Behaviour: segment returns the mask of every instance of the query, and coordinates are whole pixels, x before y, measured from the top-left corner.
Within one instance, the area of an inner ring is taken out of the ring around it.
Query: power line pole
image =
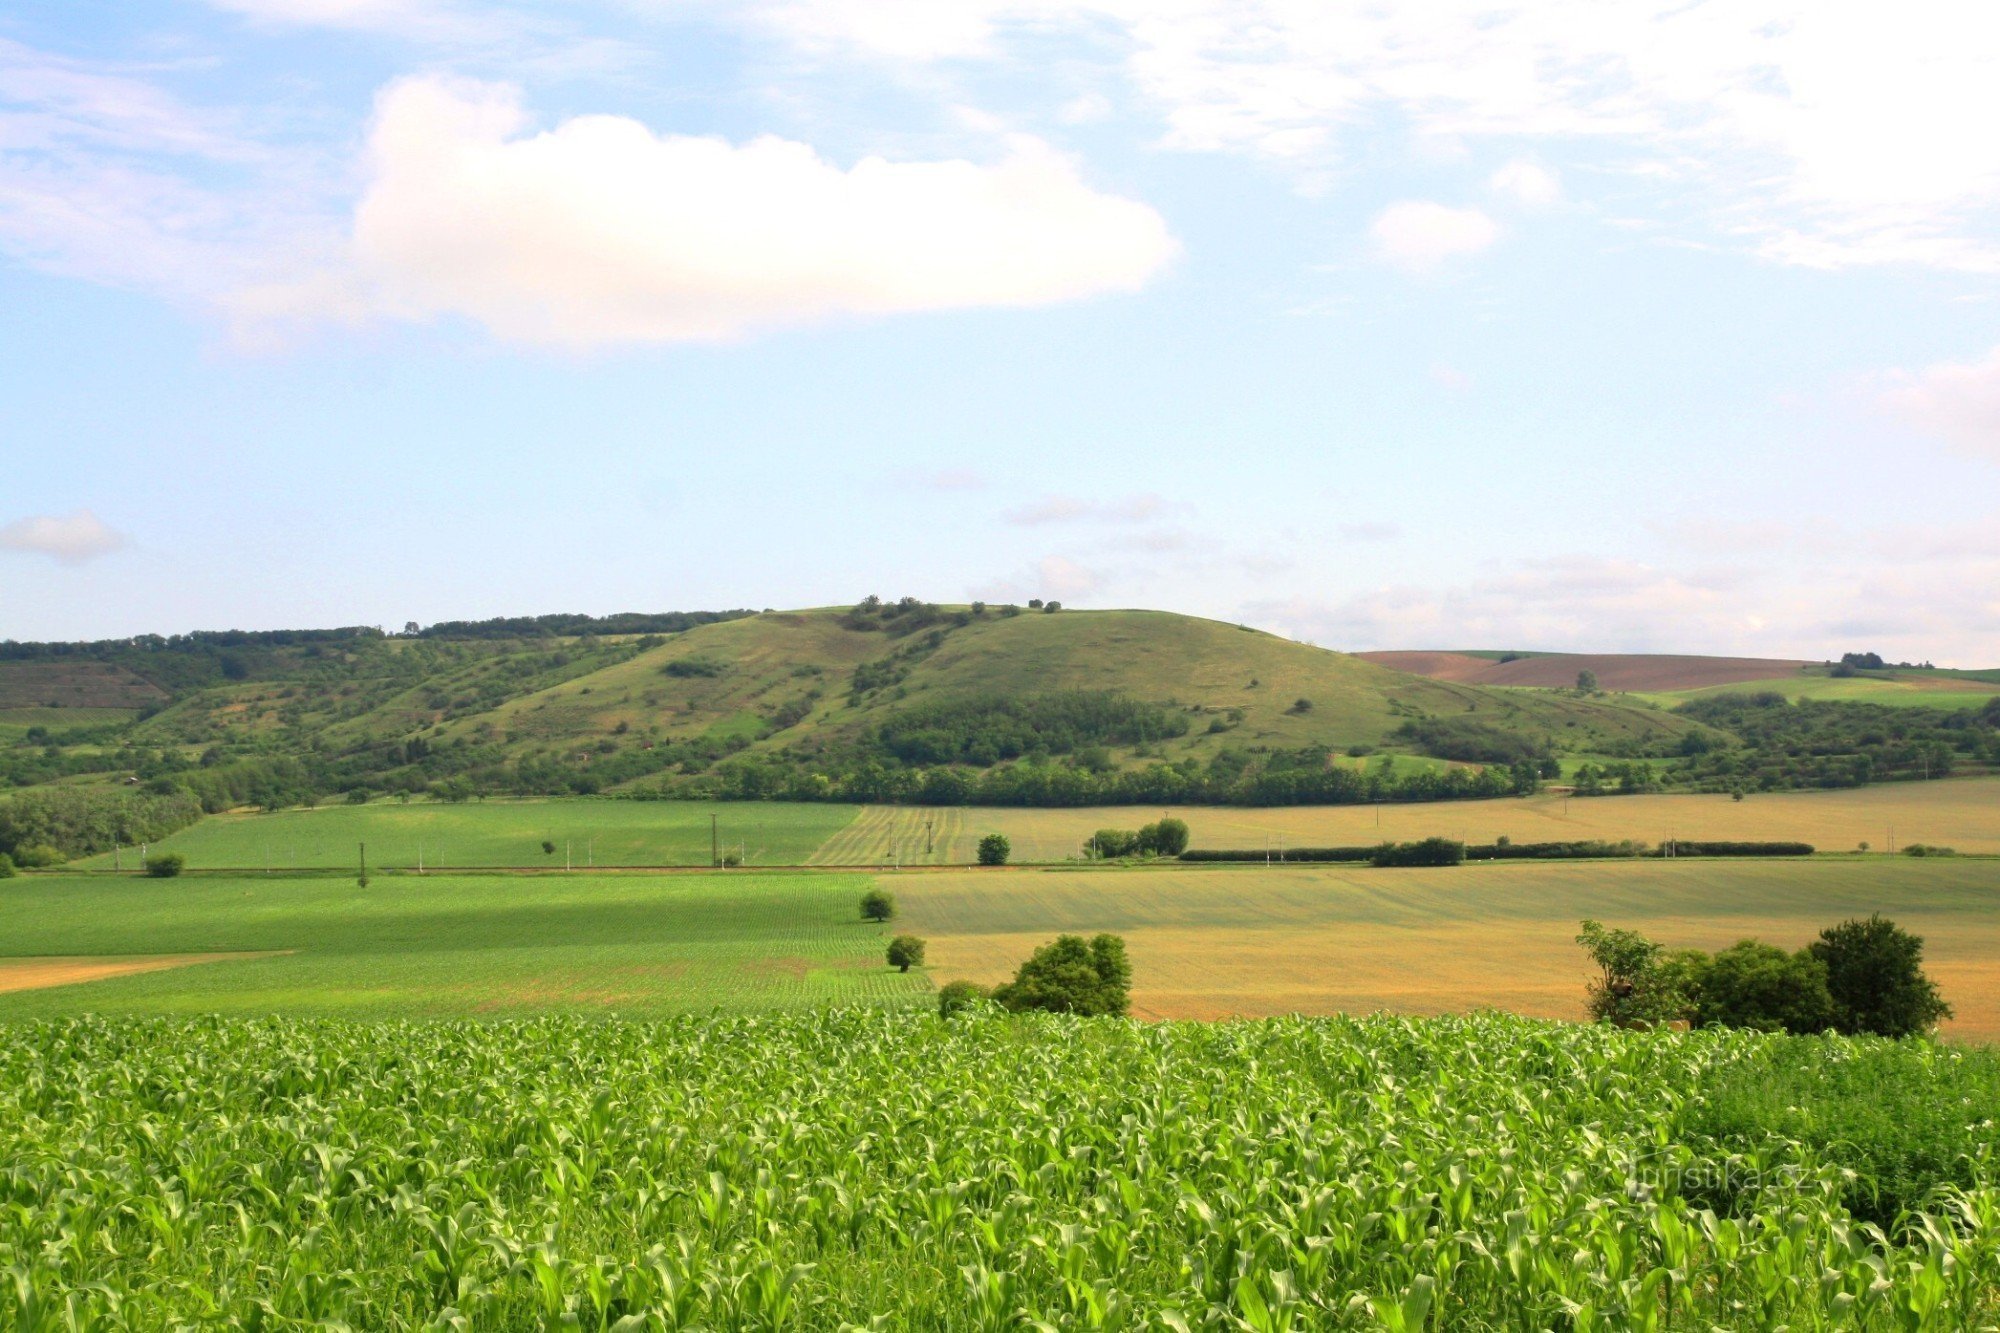
[[[717,816],[711,812],[711,868],[716,868],[720,866],[719,836],[717,828]]]

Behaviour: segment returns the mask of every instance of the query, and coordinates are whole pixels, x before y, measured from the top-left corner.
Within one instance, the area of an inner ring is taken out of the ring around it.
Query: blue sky
[[[542,7],[471,0],[14,0],[0,32],[0,637],[41,638],[587,611],[843,603],[867,594],[1156,606],[1244,621],[1336,648],[1475,646],[1824,656],[1855,648],[1971,666],[2000,662],[2000,13],[1976,4],[1483,2],[1400,7],[1284,0],[584,1]]]

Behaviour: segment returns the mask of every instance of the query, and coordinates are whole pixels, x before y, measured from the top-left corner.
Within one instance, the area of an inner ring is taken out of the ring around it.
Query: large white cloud
[[[402,81],[382,93],[368,148],[369,180],[354,217],[353,246],[360,296],[305,290],[306,303],[348,300],[405,317],[464,316],[514,340],[584,346],[624,341],[712,340],[836,317],[972,307],[1034,306],[1140,288],[1172,258],[1177,246],[1160,216],[1142,203],[1092,190],[1072,162],[1035,140],[1015,139],[1000,162],[864,160],[843,169],[802,143],[768,136],[737,145],[719,139],[657,134],[629,117],[583,116],[534,133],[511,87],[426,77]]]
[[[976,61],[1045,50],[1051,30],[1096,43],[1165,117],[1168,142],[1191,149],[1244,151],[1299,163],[1317,176],[1355,134],[1375,134],[1386,120],[1434,142],[1567,143],[1626,185],[1644,178],[1665,195],[1667,217],[1698,209],[1711,227],[1786,262],[1822,266],[1901,261],[1994,272],[2000,265],[1991,225],[2000,189],[2000,6],[1933,0],[1891,6],[1860,0],[1449,0],[1407,6],[1357,0],[975,0],[939,5],[858,0],[770,0],[749,9],[767,28],[811,51],[838,45],[893,60]],[[687,0],[656,0],[664,10],[682,11]]]
[[[1981,358],[1968,362],[1938,364],[1916,373],[1897,372],[1883,395],[1884,404],[1916,426],[1950,440],[1969,451],[2000,460],[2000,346]]]

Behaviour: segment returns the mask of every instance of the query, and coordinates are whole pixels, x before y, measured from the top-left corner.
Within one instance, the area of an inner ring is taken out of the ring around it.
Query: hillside
[[[1164,612],[953,607],[871,602],[858,607],[683,618],[667,633],[523,633],[508,621],[461,636],[352,630],[72,645],[8,645],[0,654],[0,685],[21,701],[0,714],[8,781],[171,776],[215,806],[285,794],[444,789],[443,794],[627,790],[723,783],[954,770],[969,776],[1048,764],[1101,778],[1169,766],[1226,781],[1270,770],[1364,769],[1401,780],[1449,774],[1457,765],[1552,763],[1561,755],[1667,755],[1702,725],[1632,701],[1500,690],[1426,678],[1237,626]]]

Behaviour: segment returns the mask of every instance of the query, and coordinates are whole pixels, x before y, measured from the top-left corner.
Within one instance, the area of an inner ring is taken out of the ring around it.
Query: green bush
[[[17,874],[13,859],[4,852],[0,852],[0,879],[12,878]]]
[[[1087,942],[1080,936],[1064,935],[1041,947],[1018,970],[1014,981],[995,989],[992,998],[1013,1012],[1036,1010],[1092,1016],[1123,1016],[1128,1012],[1131,969],[1122,937],[1101,933]]]
[[[1696,1018],[1701,1023],[1805,1035],[1825,1031],[1834,1023],[1834,1005],[1828,990],[1826,965],[1804,950],[1793,954],[1774,946],[1746,939],[1708,959],[1698,979]]]
[[[986,989],[970,981],[957,980],[946,984],[940,989],[938,997],[939,1018],[948,1019],[973,1009],[988,998]]]
[[[1460,841],[1436,837],[1406,843],[1385,843],[1376,848],[1370,862],[1377,867],[1423,867],[1460,865],[1465,859],[1465,845]]]
[[[888,945],[886,956],[887,964],[906,974],[913,966],[922,966],[925,954],[925,940],[911,935],[898,935]]]
[[[880,923],[892,920],[896,914],[896,906],[894,896],[882,889],[870,889],[860,898],[860,913],[863,920]]]
[[[1005,865],[1011,853],[1011,843],[1005,835],[997,833],[991,833],[981,838],[977,847],[977,856],[979,864],[987,866]]]
[[[185,857],[178,853],[166,853],[149,857],[144,862],[145,875],[156,878],[171,878],[180,875],[185,867]]]
[[[47,868],[62,865],[67,858],[55,847],[45,843],[17,846],[12,853],[13,860],[20,868]]]

